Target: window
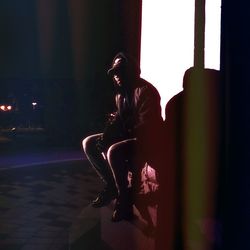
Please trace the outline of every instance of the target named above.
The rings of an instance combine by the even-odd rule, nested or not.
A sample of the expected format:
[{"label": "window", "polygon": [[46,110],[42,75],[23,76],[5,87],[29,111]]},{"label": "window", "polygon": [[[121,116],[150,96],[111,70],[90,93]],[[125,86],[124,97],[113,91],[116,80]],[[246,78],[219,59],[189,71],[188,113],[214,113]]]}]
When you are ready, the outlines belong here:
[{"label": "window", "polygon": [[[194,51],[194,16],[195,0],[177,0],[173,1],[167,0],[142,0],[142,25],[141,48],[141,76],[153,84],[158,90],[161,96],[162,116],[164,117],[165,106],[170,98],[182,90],[182,80],[185,70],[193,65]],[[206,7],[205,59],[205,67],[219,69],[220,49],[220,0],[207,0]]]}]

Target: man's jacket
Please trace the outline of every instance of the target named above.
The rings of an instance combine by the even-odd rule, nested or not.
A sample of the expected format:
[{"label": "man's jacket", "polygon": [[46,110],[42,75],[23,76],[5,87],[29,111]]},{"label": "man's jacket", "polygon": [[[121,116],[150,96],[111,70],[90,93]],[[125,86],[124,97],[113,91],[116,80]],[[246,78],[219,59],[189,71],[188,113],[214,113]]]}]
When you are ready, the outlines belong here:
[{"label": "man's jacket", "polygon": [[162,137],[162,127],[163,121],[161,115],[160,96],[158,92],[154,86],[148,82],[141,78],[138,78],[135,83],[131,84],[129,89],[122,89],[117,93],[115,97],[116,109],[114,116],[104,132],[104,139],[113,138],[112,140],[117,141],[124,139],[133,138],[137,138],[138,143],[142,146],[146,146],[148,149],[150,144],[150,148],[154,147]]}]

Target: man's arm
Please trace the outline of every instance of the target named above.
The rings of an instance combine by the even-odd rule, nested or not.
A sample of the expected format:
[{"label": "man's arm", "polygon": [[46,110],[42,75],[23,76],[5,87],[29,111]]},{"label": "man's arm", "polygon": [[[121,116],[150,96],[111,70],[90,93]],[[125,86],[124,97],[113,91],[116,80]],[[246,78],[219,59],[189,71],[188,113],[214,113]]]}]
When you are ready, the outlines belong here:
[{"label": "man's arm", "polygon": [[157,91],[153,88],[151,88],[147,87],[142,90],[138,99],[137,110],[137,114],[136,121],[134,125],[133,133],[134,133],[136,137],[141,138],[155,135],[156,133],[161,132],[163,121],[161,115],[160,97]]}]

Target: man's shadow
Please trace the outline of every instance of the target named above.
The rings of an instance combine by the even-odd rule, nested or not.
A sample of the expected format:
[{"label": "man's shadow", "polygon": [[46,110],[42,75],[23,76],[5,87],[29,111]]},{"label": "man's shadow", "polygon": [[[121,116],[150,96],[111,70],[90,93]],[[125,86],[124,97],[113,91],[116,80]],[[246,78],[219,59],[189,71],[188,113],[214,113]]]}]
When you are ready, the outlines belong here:
[{"label": "man's shadow", "polygon": [[[194,158],[200,155],[199,149],[207,142],[205,155],[209,155],[208,161],[200,161],[197,165],[197,169],[205,169],[209,167],[209,171],[213,172],[217,166],[218,162],[217,156],[218,134],[220,123],[218,116],[220,112],[218,108],[220,104],[219,98],[220,94],[220,79],[218,71],[210,69],[197,69],[193,67],[185,72],[183,79],[183,90],[173,97],[167,104],[165,110],[166,117],[164,127],[165,149],[165,154],[164,163],[159,171],[159,195],[157,216],[156,241],[156,250],[183,250],[188,234],[186,221],[188,201],[186,186],[186,182],[189,174],[193,180],[194,173],[188,169],[188,164],[187,160],[191,153]],[[208,194],[213,198],[215,191],[210,186],[208,193],[203,193],[207,200]],[[211,180],[208,181],[214,182],[214,176],[210,176]],[[210,137],[208,143],[207,140],[208,133]],[[201,129],[206,133],[200,133]]]}]

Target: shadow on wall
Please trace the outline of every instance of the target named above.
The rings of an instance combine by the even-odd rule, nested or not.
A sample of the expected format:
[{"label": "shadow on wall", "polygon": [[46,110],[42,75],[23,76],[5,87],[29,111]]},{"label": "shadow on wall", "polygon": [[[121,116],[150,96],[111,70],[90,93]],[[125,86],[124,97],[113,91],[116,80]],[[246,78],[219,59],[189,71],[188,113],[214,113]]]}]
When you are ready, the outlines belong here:
[{"label": "shadow on wall", "polygon": [[[183,80],[183,90],[171,99],[166,106],[165,134],[166,148],[165,168],[160,170],[159,175],[160,188],[161,192],[158,213],[157,249],[181,249],[185,246],[191,247],[195,245],[200,247],[196,249],[210,249],[219,243],[218,233],[215,228],[217,217],[216,211],[217,207],[218,177],[220,159],[221,125],[222,103],[220,99],[220,76],[219,71],[208,69],[202,69],[190,68],[185,73]],[[203,229],[207,221],[214,222],[210,224],[209,228]]]}]

